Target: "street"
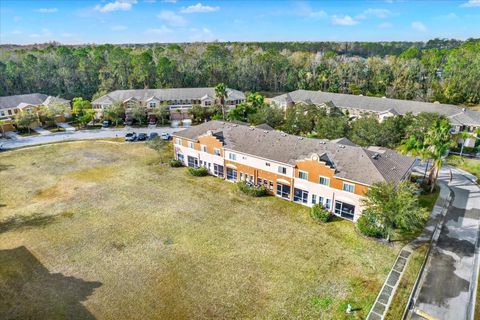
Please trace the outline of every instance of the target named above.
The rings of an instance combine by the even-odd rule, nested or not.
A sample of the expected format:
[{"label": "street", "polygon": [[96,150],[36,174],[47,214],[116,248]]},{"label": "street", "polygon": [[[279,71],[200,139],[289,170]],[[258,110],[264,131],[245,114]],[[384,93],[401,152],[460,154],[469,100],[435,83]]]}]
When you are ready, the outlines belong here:
[{"label": "street", "polygon": [[127,132],[132,131],[138,133],[149,133],[154,132],[161,133],[166,132],[171,134],[174,132],[182,130],[184,128],[159,127],[157,128],[124,128],[118,129],[108,128],[92,130],[81,130],[70,132],[64,132],[52,133],[44,135],[40,135],[24,137],[19,136],[17,139],[0,139],[0,149],[13,149],[22,147],[55,142],[89,139],[107,138],[124,137]]},{"label": "street", "polygon": [[[444,222],[438,240],[434,243],[420,282],[419,293],[415,303],[413,319],[473,319],[473,315],[477,285],[478,267],[478,247],[480,212],[480,187],[475,182],[475,177],[454,167],[445,166],[440,172],[439,179],[448,184],[454,194],[454,199],[447,211]],[[454,178],[450,181],[450,169]]]}]

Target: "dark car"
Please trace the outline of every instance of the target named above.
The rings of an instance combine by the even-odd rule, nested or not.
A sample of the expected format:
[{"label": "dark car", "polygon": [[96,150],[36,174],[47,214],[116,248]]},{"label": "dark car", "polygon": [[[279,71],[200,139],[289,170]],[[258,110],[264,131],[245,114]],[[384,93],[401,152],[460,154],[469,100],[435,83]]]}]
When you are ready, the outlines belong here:
[{"label": "dark car", "polygon": [[137,140],[140,141],[145,141],[148,137],[149,136],[145,133],[139,133],[137,137]]},{"label": "dark car", "polygon": [[132,141],[132,142],[136,140],[137,138],[137,136],[135,132],[128,132],[125,136],[125,141]]},{"label": "dark car", "polygon": [[102,127],[104,128],[108,128],[110,125],[110,121],[106,120],[102,122]]},{"label": "dark car", "polygon": [[149,136],[149,139],[152,140],[158,137],[159,136],[157,132],[151,132]]}]

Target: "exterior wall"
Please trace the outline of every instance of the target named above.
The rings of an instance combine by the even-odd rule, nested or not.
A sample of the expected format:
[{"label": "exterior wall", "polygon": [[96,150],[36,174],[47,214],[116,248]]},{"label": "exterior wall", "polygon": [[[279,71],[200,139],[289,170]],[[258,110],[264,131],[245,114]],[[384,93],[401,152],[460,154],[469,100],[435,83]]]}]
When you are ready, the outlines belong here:
[{"label": "exterior wall", "polygon": [[[213,151],[216,146],[222,143],[212,136],[203,138],[204,144],[209,143],[207,146],[207,152],[202,152],[200,146],[202,144],[186,139],[181,139],[182,144],[180,145],[176,144],[176,138],[174,135],[173,139],[175,158],[179,159],[178,158],[178,154],[182,154],[184,157],[184,165],[188,166],[188,156],[197,158],[199,162],[199,165],[205,166],[209,171],[210,174],[214,175],[214,164],[224,166],[223,152],[220,146],[220,156],[214,155]],[[188,142],[193,142],[193,148],[188,147]]]}]

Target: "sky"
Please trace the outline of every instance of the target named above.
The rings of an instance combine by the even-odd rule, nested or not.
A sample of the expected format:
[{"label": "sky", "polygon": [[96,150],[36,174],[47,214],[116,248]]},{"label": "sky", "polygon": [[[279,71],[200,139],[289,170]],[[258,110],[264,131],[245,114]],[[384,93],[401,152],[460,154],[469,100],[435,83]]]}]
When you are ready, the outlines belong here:
[{"label": "sky", "polygon": [[423,41],[435,38],[454,38],[459,39],[480,38],[480,0],[437,1],[393,0],[362,1],[292,0],[244,1],[236,0],[220,1],[200,0],[193,1],[171,0],[57,0],[53,1],[9,0],[0,0],[0,44],[29,44],[56,41],[66,44],[105,43],[195,42],[204,41]]}]

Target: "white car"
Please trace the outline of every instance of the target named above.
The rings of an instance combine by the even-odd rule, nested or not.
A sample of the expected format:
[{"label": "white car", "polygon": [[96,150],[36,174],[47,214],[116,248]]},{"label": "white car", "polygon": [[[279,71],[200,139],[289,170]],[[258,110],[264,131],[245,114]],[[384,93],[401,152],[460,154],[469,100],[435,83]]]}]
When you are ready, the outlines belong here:
[{"label": "white car", "polygon": [[165,133],[161,133],[161,139],[165,140],[169,140],[171,139],[171,135],[169,133],[163,132]]}]

